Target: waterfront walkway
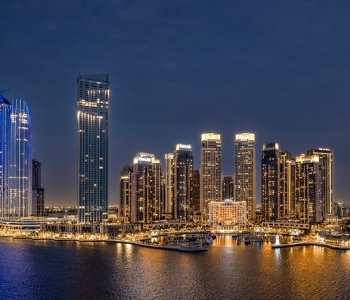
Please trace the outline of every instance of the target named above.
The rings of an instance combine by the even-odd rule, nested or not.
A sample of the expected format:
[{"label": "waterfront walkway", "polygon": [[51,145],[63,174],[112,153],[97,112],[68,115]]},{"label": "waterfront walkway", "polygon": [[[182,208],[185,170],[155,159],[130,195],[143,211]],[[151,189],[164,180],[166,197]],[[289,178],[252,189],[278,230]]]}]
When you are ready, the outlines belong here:
[{"label": "waterfront walkway", "polygon": [[318,246],[327,247],[332,249],[341,250],[350,250],[350,246],[340,245],[336,245],[325,243],[308,241],[305,241],[301,242],[284,244],[274,244],[273,243],[272,248],[281,248],[299,246]]}]

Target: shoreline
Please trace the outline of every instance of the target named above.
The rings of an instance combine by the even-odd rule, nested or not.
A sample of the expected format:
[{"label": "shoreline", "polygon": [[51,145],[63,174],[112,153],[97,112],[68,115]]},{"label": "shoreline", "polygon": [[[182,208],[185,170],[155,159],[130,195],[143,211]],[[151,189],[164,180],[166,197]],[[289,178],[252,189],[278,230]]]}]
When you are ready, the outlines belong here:
[{"label": "shoreline", "polygon": [[167,246],[169,245],[162,245],[146,244],[139,241],[129,241],[113,239],[94,239],[88,240],[90,239],[65,238],[59,239],[61,238],[50,238],[52,237],[44,238],[38,238],[26,236],[0,236],[1,238],[20,239],[38,241],[66,242],[97,243],[105,242],[108,243],[117,243],[134,245],[149,248],[165,250],[175,250],[181,252],[200,252],[207,251],[207,249],[197,244],[190,244]]},{"label": "shoreline", "polygon": [[309,241],[311,242],[301,242],[295,243],[281,244],[277,245],[273,244],[272,247],[274,249],[279,248],[283,248],[299,246],[320,246],[330,248],[336,250],[350,250],[350,246],[344,246],[338,245],[340,246],[323,243],[313,242]]}]

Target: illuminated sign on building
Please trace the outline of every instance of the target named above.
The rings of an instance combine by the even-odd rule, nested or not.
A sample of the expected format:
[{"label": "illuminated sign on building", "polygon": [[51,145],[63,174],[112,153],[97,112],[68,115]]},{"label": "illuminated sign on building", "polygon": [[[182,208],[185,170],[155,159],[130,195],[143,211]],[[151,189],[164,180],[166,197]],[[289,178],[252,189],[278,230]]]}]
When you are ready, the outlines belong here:
[{"label": "illuminated sign on building", "polygon": [[137,159],[141,162],[151,162],[151,158],[149,157],[140,157]]},{"label": "illuminated sign on building", "polygon": [[183,149],[191,149],[191,145],[189,144],[177,144],[176,146],[176,150]]}]

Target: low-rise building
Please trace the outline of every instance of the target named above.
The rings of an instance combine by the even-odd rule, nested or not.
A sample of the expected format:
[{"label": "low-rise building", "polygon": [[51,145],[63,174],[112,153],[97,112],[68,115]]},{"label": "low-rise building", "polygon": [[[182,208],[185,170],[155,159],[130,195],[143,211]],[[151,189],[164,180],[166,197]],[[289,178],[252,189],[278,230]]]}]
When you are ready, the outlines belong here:
[{"label": "low-rise building", "polygon": [[218,202],[213,202],[215,201],[209,203],[209,223],[214,226],[218,225],[223,227],[232,226],[247,226],[247,212],[246,201],[233,201],[229,199],[229,200],[222,201]]}]

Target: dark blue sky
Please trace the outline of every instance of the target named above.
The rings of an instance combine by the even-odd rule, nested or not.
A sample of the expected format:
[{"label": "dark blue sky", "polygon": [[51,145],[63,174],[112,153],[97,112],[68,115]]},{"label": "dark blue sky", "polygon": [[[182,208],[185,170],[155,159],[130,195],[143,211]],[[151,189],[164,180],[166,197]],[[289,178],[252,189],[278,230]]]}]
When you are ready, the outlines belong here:
[{"label": "dark blue sky", "polygon": [[[4,95],[7,99],[17,98],[26,99],[31,107],[35,157],[43,163],[43,186],[46,190],[46,204],[76,204],[76,76],[86,73],[109,73],[111,94],[110,127],[110,203],[115,205],[117,197],[117,184],[122,166],[132,162],[133,155],[140,151],[154,153],[163,158],[165,153],[173,151],[176,143],[192,143],[195,151],[195,165],[199,167],[200,133],[213,130],[222,134],[223,144],[223,174],[233,173],[233,135],[241,131],[255,132],[257,136],[257,169],[259,174],[262,143],[267,141],[279,142],[283,150],[291,151],[294,157],[314,147],[327,147],[334,150],[335,162],[335,200],[349,202],[350,154],[349,126],[350,96],[350,2],[344,1],[106,1],[21,1],[1,0],[0,5],[1,16],[0,21],[0,89],[10,88]],[[260,173],[257,177],[258,199],[260,203]]]}]

